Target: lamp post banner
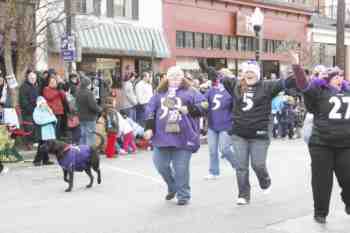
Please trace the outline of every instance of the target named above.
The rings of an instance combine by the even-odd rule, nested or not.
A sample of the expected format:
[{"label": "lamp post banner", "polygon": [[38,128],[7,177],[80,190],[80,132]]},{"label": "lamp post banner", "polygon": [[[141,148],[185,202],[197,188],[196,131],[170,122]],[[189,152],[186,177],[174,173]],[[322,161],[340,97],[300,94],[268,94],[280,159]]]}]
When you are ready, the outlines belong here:
[{"label": "lamp post banner", "polygon": [[76,56],[75,41],[75,37],[73,36],[69,36],[65,35],[61,37],[61,56],[62,56],[64,61],[71,62],[75,61]]}]

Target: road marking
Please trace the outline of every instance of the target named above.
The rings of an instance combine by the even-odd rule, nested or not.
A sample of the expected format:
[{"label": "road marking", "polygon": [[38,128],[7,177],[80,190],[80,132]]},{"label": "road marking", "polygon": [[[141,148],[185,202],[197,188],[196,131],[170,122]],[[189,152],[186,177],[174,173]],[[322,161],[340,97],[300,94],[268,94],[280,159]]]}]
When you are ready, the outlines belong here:
[{"label": "road marking", "polygon": [[126,169],[120,168],[113,166],[105,165],[102,167],[107,167],[115,171],[129,175],[140,177],[151,181],[158,184],[162,184],[163,186],[164,182],[162,180],[155,178],[151,176],[144,175],[144,174],[132,171]]}]

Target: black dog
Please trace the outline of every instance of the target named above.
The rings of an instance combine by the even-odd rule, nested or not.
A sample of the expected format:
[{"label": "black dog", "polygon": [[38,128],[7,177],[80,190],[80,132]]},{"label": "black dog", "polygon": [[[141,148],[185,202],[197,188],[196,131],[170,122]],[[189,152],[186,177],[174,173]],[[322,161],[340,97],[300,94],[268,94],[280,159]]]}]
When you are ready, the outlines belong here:
[{"label": "black dog", "polygon": [[69,192],[73,189],[73,183],[74,171],[78,171],[80,172],[85,171],[90,179],[90,183],[85,187],[90,188],[92,187],[94,178],[92,174],[91,167],[97,174],[97,183],[100,184],[101,182],[100,161],[99,152],[101,150],[104,143],[104,139],[102,135],[95,132],[95,133],[100,139],[100,144],[97,146],[93,146],[81,145],[75,146],[56,140],[51,140],[47,142],[47,149],[48,153],[56,155],[57,160],[60,166],[62,167],[64,176],[64,181],[68,183],[69,187],[64,191]]}]

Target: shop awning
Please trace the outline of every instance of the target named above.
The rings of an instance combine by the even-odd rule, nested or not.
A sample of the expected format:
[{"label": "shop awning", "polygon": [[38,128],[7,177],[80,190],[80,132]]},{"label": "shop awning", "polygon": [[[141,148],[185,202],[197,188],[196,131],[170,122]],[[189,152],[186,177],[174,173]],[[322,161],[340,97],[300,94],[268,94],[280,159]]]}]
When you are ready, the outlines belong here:
[{"label": "shop awning", "polygon": [[[87,16],[85,17],[77,17],[76,22],[77,33],[83,54],[116,55],[151,57],[153,53],[156,58],[165,58],[170,57],[169,49],[163,32],[159,29],[142,27],[129,24],[124,24],[118,23],[110,19],[104,19],[104,20],[94,17],[92,18]],[[65,24],[61,22],[59,23],[54,23],[50,25],[49,46],[50,50],[54,52],[59,52],[60,44],[60,37],[64,34]]]}]

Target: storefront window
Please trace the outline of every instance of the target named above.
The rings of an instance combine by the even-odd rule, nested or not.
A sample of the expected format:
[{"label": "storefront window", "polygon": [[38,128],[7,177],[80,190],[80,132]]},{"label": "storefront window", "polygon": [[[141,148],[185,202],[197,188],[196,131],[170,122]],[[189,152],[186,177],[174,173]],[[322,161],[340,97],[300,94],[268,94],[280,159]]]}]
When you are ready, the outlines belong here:
[{"label": "storefront window", "polygon": [[220,49],[221,51],[222,47],[222,36],[220,35],[213,35],[213,48],[216,49]]},{"label": "storefront window", "polygon": [[242,51],[243,52],[247,50],[246,45],[246,38],[244,37],[238,37],[237,41],[238,45],[238,51]]},{"label": "storefront window", "polygon": [[231,50],[237,50],[237,38],[235,37],[230,37],[230,46]]},{"label": "storefront window", "polygon": [[107,8],[105,9],[101,9],[102,11],[102,15],[106,14],[107,17],[121,17],[129,19],[138,19],[139,11],[139,0],[101,0],[101,8]]},{"label": "storefront window", "polygon": [[185,33],[180,31],[176,32],[176,47],[179,48],[184,48],[185,46]]},{"label": "storefront window", "polygon": [[195,33],[195,48],[200,49],[204,48],[203,47],[203,33]]},{"label": "storefront window", "polygon": [[204,36],[204,48],[207,49],[212,49],[212,34],[205,33]]},{"label": "storefront window", "polygon": [[194,33],[190,32],[185,32],[185,48],[194,48]]},{"label": "storefront window", "polygon": [[138,60],[138,74],[140,75],[144,72],[148,72],[152,70],[152,62],[149,60],[145,60],[142,59]]},{"label": "storefront window", "polygon": [[222,49],[225,50],[230,50],[230,41],[228,36],[223,36],[222,39]]},{"label": "storefront window", "polygon": [[256,39],[252,37],[247,37],[245,38],[246,46],[247,51],[254,51],[255,46],[254,45]]}]

